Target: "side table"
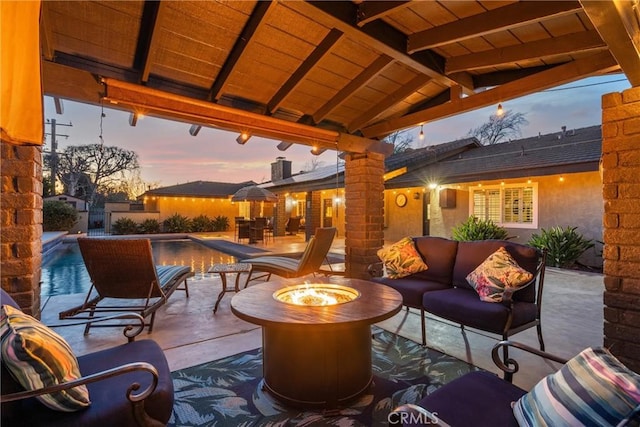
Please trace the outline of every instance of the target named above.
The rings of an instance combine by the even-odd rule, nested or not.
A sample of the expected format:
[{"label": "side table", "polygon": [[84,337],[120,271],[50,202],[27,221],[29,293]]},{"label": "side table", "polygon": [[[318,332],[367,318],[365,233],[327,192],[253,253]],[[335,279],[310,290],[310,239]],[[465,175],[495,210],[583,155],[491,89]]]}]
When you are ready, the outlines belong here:
[{"label": "side table", "polygon": [[[217,300],[214,306],[213,313],[216,313],[220,302],[226,292],[230,291],[239,292],[239,281],[241,273],[248,273],[244,287],[247,287],[249,277],[252,270],[252,265],[248,263],[222,263],[220,264],[215,264],[210,267],[207,272],[210,273],[216,273],[220,274],[222,285],[222,289],[217,298]],[[227,285],[227,273],[236,273],[234,289],[229,289]]]}]

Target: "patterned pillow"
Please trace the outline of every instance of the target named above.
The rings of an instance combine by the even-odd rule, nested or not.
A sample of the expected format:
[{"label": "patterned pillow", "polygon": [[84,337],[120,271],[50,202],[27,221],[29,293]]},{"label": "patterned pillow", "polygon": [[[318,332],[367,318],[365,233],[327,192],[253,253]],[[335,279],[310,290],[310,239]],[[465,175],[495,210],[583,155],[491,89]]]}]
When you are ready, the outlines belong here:
[{"label": "patterned pillow", "polygon": [[410,237],[406,237],[386,248],[381,248],[377,253],[378,257],[382,260],[386,271],[385,277],[395,279],[405,277],[412,274],[427,270],[428,266],[423,261],[415,246],[413,239]]},{"label": "patterned pillow", "polygon": [[533,278],[533,274],[521,268],[504,247],[501,247],[489,257],[473,271],[467,275],[466,279],[476,291],[482,301],[489,302],[501,302],[506,288],[517,288],[529,282]]},{"label": "patterned pillow", "polygon": [[533,389],[518,400],[513,406],[514,415],[520,426],[554,426],[579,425],[606,426],[625,425],[635,411],[640,410],[640,376],[626,367],[604,348],[588,348],[570,360],[558,371],[541,380]]},{"label": "patterned pillow", "polygon": [[[11,306],[2,305],[0,324],[2,361],[15,379],[27,390],[34,390],[73,380],[81,377],[77,360],[67,342],[59,335],[32,317]],[[67,412],[75,411],[90,405],[87,386],[82,385],[71,389],[37,397],[43,404],[52,409]]]}]

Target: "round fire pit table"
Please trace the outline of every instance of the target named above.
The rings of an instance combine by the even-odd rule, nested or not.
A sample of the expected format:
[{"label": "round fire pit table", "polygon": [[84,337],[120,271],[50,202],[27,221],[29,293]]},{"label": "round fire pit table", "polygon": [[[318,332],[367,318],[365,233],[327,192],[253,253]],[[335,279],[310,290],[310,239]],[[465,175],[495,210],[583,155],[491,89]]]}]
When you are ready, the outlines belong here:
[{"label": "round fire pit table", "polygon": [[334,409],[344,405],[364,392],[372,382],[371,339],[371,325],[393,316],[402,309],[402,297],[398,292],[387,286],[363,280],[342,278],[322,279],[314,278],[310,288],[323,283],[329,288],[338,287],[355,296],[353,300],[332,305],[298,305],[276,299],[277,294],[283,294],[283,289],[305,284],[295,279],[265,282],[240,291],[231,299],[231,310],[240,319],[263,326],[263,385],[270,394],[284,403],[296,407]]}]

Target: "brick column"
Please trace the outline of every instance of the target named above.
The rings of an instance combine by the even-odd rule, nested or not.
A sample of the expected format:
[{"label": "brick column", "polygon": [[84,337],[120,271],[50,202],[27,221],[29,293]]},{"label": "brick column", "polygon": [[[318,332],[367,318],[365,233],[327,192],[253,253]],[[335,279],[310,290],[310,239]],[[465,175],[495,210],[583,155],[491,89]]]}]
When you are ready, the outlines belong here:
[{"label": "brick column", "polygon": [[378,261],[376,252],[383,245],[384,239],[383,225],[384,155],[373,153],[367,154],[351,154],[346,156],[345,179],[345,230],[346,276],[365,279],[370,277],[367,271],[367,266],[372,263]]},{"label": "brick column", "polygon": [[602,97],[603,120],[602,167],[604,210],[604,282],[605,286],[604,301],[604,345],[631,369],[640,372],[640,88],[632,88],[621,93],[610,93]]},{"label": "brick column", "polygon": [[306,193],[306,199],[305,232],[307,242],[315,233],[315,229],[321,226],[322,204],[321,206],[322,201],[321,197],[322,195],[320,191],[312,191]]},{"label": "brick column", "polygon": [[286,198],[284,193],[279,193],[274,214],[274,236],[285,236],[286,223],[289,217],[286,211]]},{"label": "brick column", "polygon": [[40,313],[40,289],[42,238],[42,163],[41,148],[33,146],[17,146],[1,140],[1,160],[0,171],[2,179],[1,210],[1,270],[0,275],[1,287],[11,295],[26,313],[39,317]]}]

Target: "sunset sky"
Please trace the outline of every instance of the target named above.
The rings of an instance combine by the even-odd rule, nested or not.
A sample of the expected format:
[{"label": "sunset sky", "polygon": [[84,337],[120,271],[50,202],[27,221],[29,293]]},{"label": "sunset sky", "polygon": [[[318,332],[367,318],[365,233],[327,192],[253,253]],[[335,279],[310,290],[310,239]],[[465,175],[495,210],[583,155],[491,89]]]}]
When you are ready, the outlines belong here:
[{"label": "sunset sky", "polygon": [[[137,126],[131,127],[128,123],[129,113],[105,108],[102,133],[105,144],[135,151],[139,158],[142,178],[145,182],[165,186],[200,180],[237,183],[250,180],[261,182],[270,180],[270,165],[279,155],[292,161],[292,172],[298,172],[311,162],[313,157],[308,146],[295,145],[283,152],[275,148],[280,141],[252,137],[246,145],[236,144],[237,134],[203,127],[195,138],[188,133],[190,124],[148,117],[138,121]],[[522,137],[559,131],[563,125],[570,129],[601,124],[601,96],[606,93],[623,91],[631,86],[622,73],[578,81],[547,91],[502,103],[505,110],[523,113],[530,124],[522,129]],[[60,124],[73,123],[72,127],[57,126],[57,135],[66,134],[68,138],[58,137],[58,150],[62,151],[66,146],[98,143],[100,131],[100,107],[63,100],[64,114],[56,115],[52,97],[44,97],[45,119],[55,119]],[[412,129],[415,135],[414,147],[451,141],[466,136],[469,130],[487,121],[490,115],[495,113],[496,105],[424,125],[425,141],[420,143],[417,136],[419,128]],[[336,164],[335,151],[327,151],[318,157],[322,165]],[[45,150],[50,149],[50,137],[47,136]],[[51,132],[47,124],[45,132]]]}]

